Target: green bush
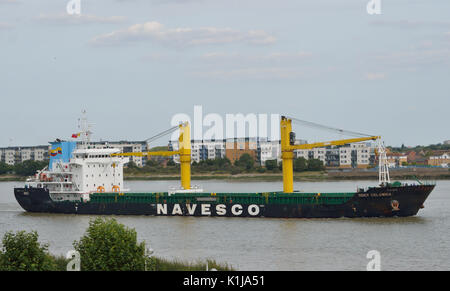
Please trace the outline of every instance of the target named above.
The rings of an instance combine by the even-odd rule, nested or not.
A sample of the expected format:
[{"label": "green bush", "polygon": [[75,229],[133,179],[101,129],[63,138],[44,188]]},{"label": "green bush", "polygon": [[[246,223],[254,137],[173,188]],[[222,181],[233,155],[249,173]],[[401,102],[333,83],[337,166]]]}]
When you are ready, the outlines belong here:
[{"label": "green bush", "polygon": [[233,169],[232,167],[231,173],[230,171],[231,175],[237,175],[243,172],[242,171],[240,168],[234,167]]},{"label": "green bush", "polygon": [[[227,264],[220,264],[213,260],[190,262],[153,257],[149,257],[146,251],[144,242],[138,244],[135,230],[127,228],[113,219],[105,219],[98,218],[91,221],[85,235],[78,241],[73,242],[75,249],[80,252],[81,270],[86,271],[115,271],[119,270],[126,271],[202,271],[214,269],[221,271],[233,271],[232,267]],[[9,232],[5,234],[2,243],[2,248],[0,254],[0,271],[65,271],[70,260],[62,256],[54,256],[47,253],[48,246],[38,243],[38,233],[21,231],[16,233]]]},{"label": "green bush", "polygon": [[131,170],[135,169],[138,170],[139,168],[135,162],[133,161],[131,161],[127,163],[126,166],[127,168]]},{"label": "green bush", "polygon": [[55,266],[55,270],[60,271],[67,271],[67,266],[70,261],[70,259],[66,259],[66,257],[64,256],[57,256],[51,255],[51,258]]},{"label": "green bush", "polygon": [[253,158],[250,154],[246,153],[245,153],[241,155],[241,157],[237,160],[235,162],[235,166],[244,168],[244,169],[248,170],[252,170],[255,162]]},{"label": "green bush", "polygon": [[322,161],[318,159],[310,159],[308,162],[308,170],[311,171],[321,171],[325,169],[324,165]]},{"label": "green bush", "polygon": [[48,271],[57,270],[57,267],[53,259],[48,252],[48,245],[38,243],[38,235],[36,231],[30,232],[20,231],[16,233],[8,232],[4,235],[2,242],[2,249],[0,253],[0,271]]},{"label": "green bush", "polygon": [[137,243],[137,234],[134,229],[130,229],[119,223],[114,219],[104,219],[98,218],[90,221],[89,226],[85,234],[80,240],[74,242],[74,248],[80,253],[81,265],[81,270],[86,271],[141,271],[145,269],[146,251],[145,242]]},{"label": "green bush", "polygon": [[13,168],[14,172],[18,175],[23,176],[30,176],[34,175],[37,171],[42,169],[48,165],[48,161],[39,161],[27,160],[23,162],[16,164]]},{"label": "green bush", "polygon": [[3,175],[8,173],[12,171],[12,167],[7,164],[4,162],[0,162],[0,175]]},{"label": "green bush", "polygon": [[269,160],[265,161],[265,167],[268,169],[266,170],[272,171],[277,168],[278,168],[278,163],[276,159],[272,160]]},{"label": "green bush", "polygon": [[308,168],[308,162],[305,158],[301,157],[300,157],[294,160],[294,162],[293,167],[295,172],[299,172],[306,171]]}]

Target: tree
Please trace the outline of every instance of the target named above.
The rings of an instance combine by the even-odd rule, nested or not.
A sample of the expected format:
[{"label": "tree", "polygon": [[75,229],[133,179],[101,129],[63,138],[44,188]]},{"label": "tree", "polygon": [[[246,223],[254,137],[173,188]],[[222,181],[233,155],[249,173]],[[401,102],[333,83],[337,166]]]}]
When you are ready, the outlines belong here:
[{"label": "tree", "polygon": [[160,163],[158,163],[158,162],[151,159],[148,159],[146,163],[146,166],[144,167],[156,167],[160,165]]},{"label": "tree", "polygon": [[308,162],[305,158],[301,157],[298,158],[294,160],[293,168],[295,172],[299,172],[306,171],[308,168]]},{"label": "tree", "polygon": [[218,167],[222,168],[228,166],[232,165],[231,164],[231,162],[228,158],[224,157],[225,158],[219,158],[215,159],[215,163]]},{"label": "tree", "polygon": [[320,171],[324,170],[324,165],[322,161],[318,159],[310,159],[308,162],[308,170],[311,171]]},{"label": "tree", "polygon": [[127,163],[127,168],[130,169],[138,169],[138,168],[137,164],[133,161],[131,161]]},{"label": "tree", "polygon": [[8,232],[4,235],[2,242],[2,249],[0,253],[0,271],[50,271],[58,269],[48,251],[48,244],[40,244],[38,241],[38,235],[36,231],[30,232],[20,231],[16,233]]},{"label": "tree", "polygon": [[276,159],[272,160],[267,160],[265,163],[265,165],[266,169],[271,171],[277,168],[278,167],[278,163]]},{"label": "tree", "polygon": [[106,219],[98,218],[90,221],[89,226],[84,236],[78,241],[73,242],[74,248],[80,253],[81,267],[83,271],[140,271],[145,270],[146,253],[145,242],[137,243],[137,234],[134,229],[130,229],[119,223],[114,219]]},{"label": "tree", "polygon": [[0,162],[0,175],[3,175],[9,173],[12,169],[10,168],[12,167],[7,164],[3,162]]},{"label": "tree", "polygon": [[254,160],[249,153],[245,153],[241,155],[241,157],[235,163],[236,166],[245,168],[247,170],[251,170],[254,166]]},{"label": "tree", "polygon": [[42,169],[47,166],[48,162],[46,161],[40,161],[26,160],[25,162],[19,163],[14,166],[14,171],[17,175],[24,176],[30,176],[34,175],[37,171]]}]

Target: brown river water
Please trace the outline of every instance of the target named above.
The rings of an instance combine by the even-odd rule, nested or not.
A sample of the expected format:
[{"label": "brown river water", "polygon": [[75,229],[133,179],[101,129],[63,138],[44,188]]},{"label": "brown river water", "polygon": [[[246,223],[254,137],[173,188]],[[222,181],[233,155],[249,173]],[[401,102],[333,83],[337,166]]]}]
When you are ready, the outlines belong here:
[{"label": "brown river water", "polygon": [[[370,250],[376,250],[381,253],[381,270],[450,270],[450,181],[438,181],[437,186],[425,203],[425,208],[419,211],[417,216],[405,218],[278,219],[268,218],[185,217],[119,216],[113,216],[120,222],[137,230],[139,240],[145,240],[156,256],[192,261],[209,258],[230,264],[238,270],[365,270],[369,260],[365,257]],[[96,216],[84,215],[37,214],[24,212],[14,199],[13,186],[22,186],[22,182],[0,182],[0,237],[8,230],[35,230],[39,233],[41,241],[49,244],[51,253],[64,255],[72,248],[72,242],[80,238],[88,226],[89,220]],[[277,191],[282,188],[282,182],[238,182],[216,181],[193,181],[193,184],[200,184],[206,191],[219,192],[244,192]],[[340,182],[295,182],[295,189],[300,189],[305,192],[331,192],[356,191],[357,187],[374,186],[376,181],[344,181]],[[126,187],[133,191],[166,191],[171,186],[177,185],[177,181],[129,181]]]}]

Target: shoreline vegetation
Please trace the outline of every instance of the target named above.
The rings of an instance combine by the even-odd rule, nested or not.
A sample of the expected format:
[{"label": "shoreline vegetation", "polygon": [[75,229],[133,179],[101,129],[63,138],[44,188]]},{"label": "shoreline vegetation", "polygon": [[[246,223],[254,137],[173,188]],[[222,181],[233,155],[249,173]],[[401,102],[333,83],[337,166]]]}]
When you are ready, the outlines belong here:
[{"label": "shoreline vegetation", "polygon": [[[282,164],[274,160],[267,160],[264,166],[260,166],[249,154],[244,154],[233,163],[226,158],[202,161],[198,163],[194,162],[191,167],[191,174],[192,180],[217,180],[240,181],[282,181]],[[335,168],[326,168],[320,160],[314,159],[305,159],[300,157],[293,161],[294,181],[328,181],[351,180],[378,180],[378,172],[377,168],[360,169],[356,168],[343,169]],[[149,159],[144,167],[139,167],[130,161],[124,169],[124,178],[129,181],[136,180],[180,180],[180,165],[174,163],[172,159],[153,160]],[[435,180],[450,179],[450,169],[438,167],[408,166],[409,167],[394,168],[390,170],[391,180]],[[35,174],[37,170],[44,168],[49,162],[25,161],[14,166],[10,166],[0,162],[0,181],[25,181],[27,177]]]},{"label": "shoreline vegetation", "polygon": [[205,271],[214,269],[220,271],[235,271],[233,267],[226,263],[219,263],[211,259],[199,260],[192,262],[175,259],[169,259],[152,256],[153,252],[148,249],[145,241],[138,242],[136,230],[119,223],[113,218],[97,218],[91,220],[85,234],[77,241],[73,241],[73,248],[77,253],[68,258],[51,254],[48,250],[49,245],[40,243],[38,232],[30,231],[6,232],[0,244],[0,271],[65,271],[69,270],[80,271]]},{"label": "shoreline vegetation", "polygon": [[[378,180],[378,171],[367,171],[355,169],[348,171],[343,171],[329,170],[314,172],[310,172],[294,173],[294,181],[309,181],[313,182],[330,181],[361,180]],[[390,171],[391,180],[413,180],[417,179],[424,180],[450,180],[450,173],[449,169],[441,168],[410,168],[406,169],[395,169]],[[210,174],[200,174],[192,175],[192,180],[210,180],[247,181],[282,181],[283,178],[281,173],[277,174],[266,173],[262,174],[256,173],[246,173],[234,175],[228,174],[218,174],[212,173]],[[171,174],[125,174],[125,180],[130,181],[146,181],[169,180],[179,180],[181,175]]]},{"label": "shoreline vegetation", "polygon": [[[358,169],[352,169],[343,171],[335,170],[313,171],[307,171],[299,173],[294,173],[294,181],[308,181],[312,182],[331,181],[360,180],[378,180],[378,172]],[[214,173],[210,173],[192,174],[192,180],[216,180],[248,182],[257,181],[265,182],[282,181],[282,173],[242,173],[238,174]],[[392,180],[412,180],[416,179],[425,180],[450,180],[450,170],[445,168],[407,168],[403,169],[391,169],[390,174]],[[126,181],[151,181],[180,180],[180,175],[175,173],[129,173],[125,172],[124,177]],[[0,182],[8,182],[25,181],[27,177],[12,174],[0,175]]]}]

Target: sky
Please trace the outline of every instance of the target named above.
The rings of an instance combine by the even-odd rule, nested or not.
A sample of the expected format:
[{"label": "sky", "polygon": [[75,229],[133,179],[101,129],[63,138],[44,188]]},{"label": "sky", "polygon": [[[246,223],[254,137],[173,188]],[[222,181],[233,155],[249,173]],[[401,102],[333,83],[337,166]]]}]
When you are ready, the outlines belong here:
[{"label": "sky", "polygon": [[[68,139],[77,129],[77,121],[83,110],[87,110],[89,119],[94,125],[94,138],[98,140],[142,140],[171,127],[171,119],[177,112],[193,116],[194,105],[202,105],[204,114],[281,114],[335,127],[382,136],[388,146],[437,144],[450,139],[450,0],[381,0],[381,14],[368,15],[366,7],[369,0],[88,0],[81,0],[81,15],[68,15],[66,7],[69,0],[0,0],[0,147],[40,145],[58,138]],[[309,140],[326,139],[328,135],[297,127],[297,137]]]}]

